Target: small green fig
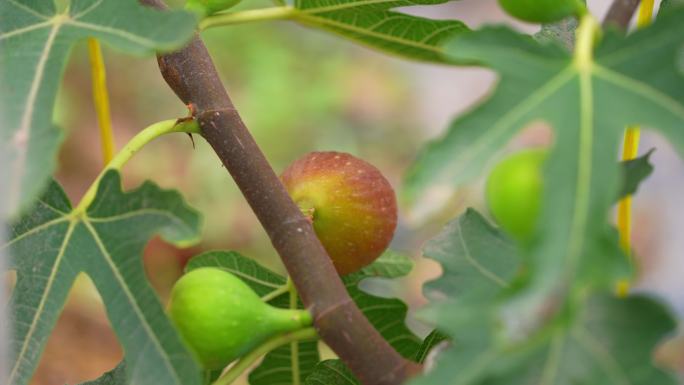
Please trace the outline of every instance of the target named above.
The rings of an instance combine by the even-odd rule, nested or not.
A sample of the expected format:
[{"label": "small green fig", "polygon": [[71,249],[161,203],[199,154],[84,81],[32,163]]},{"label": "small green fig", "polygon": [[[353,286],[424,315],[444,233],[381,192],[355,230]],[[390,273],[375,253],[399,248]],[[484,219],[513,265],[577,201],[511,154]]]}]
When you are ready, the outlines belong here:
[{"label": "small green fig", "polygon": [[525,21],[536,23],[547,23],[557,21],[569,16],[574,15],[578,16],[586,12],[586,6],[579,0],[499,0],[501,7],[512,16]]},{"label": "small green fig", "polygon": [[186,9],[196,13],[201,17],[205,17],[221,11],[226,10],[238,4],[242,0],[187,0],[185,7]]},{"label": "small green fig", "polygon": [[397,209],[395,193],[391,185],[376,167],[349,154],[336,152],[312,152],[295,161],[281,174],[281,179],[292,198],[312,221],[313,227],[319,239],[331,258],[339,274],[347,274],[357,271],[377,259],[388,246],[393,236],[397,222]]},{"label": "small green fig", "polygon": [[273,307],[261,301],[260,297],[243,281],[227,271],[217,268],[205,267],[192,270],[177,281],[172,290],[168,311],[173,322],[183,338],[192,349],[206,369],[221,369],[234,360],[269,338],[282,333],[294,331],[312,324],[311,314],[307,310],[282,309]]},{"label": "small green fig", "polygon": [[533,149],[519,152],[506,158],[496,165],[488,176],[486,187],[486,197],[491,213],[503,229],[520,241],[525,242],[529,241],[533,235],[541,206],[543,181],[542,172],[542,167],[547,155],[547,151],[543,149]]}]

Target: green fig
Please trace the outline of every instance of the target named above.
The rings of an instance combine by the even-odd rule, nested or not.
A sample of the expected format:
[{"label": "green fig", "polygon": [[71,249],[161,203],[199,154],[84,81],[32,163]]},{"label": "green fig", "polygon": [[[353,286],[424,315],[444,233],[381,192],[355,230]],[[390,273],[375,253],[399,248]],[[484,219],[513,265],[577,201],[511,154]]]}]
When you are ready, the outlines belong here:
[{"label": "green fig", "polygon": [[581,0],[499,0],[501,7],[512,16],[525,21],[536,23],[548,23],[560,20],[566,17],[573,15],[579,16],[586,12],[586,7]]},{"label": "green fig", "polygon": [[548,152],[543,149],[533,149],[519,152],[506,158],[496,165],[488,176],[486,187],[486,196],[488,205],[493,216],[501,226],[505,230],[519,240],[525,242],[529,241],[533,235],[541,206],[543,181],[542,168]]},{"label": "green fig", "polygon": [[177,281],[172,290],[168,311],[173,322],[183,338],[192,349],[206,369],[221,369],[234,360],[271,337],[283,333],[297,330],[310,325],[313,321],[310,314],[307,310],[284,309],[276,308],[264,303],[256,293],[240,279],[227,271],[217,268],[206,267],[192,270]]},{"label": "green fig", "polygon": [[197,14],[201,17],[205,17],[221,11],[226,10],[238,4],[242,0],[186,0],[185,8]]},{"label": "green fig", "polygon": [[292,198],[312,221],[313,227],[319,239],[331,258],[339,274],[347,274],[357,271],[377,259],[388,246],[393,236],[397,222],[397,209],[395,193],[391,185],[377,168],[368,163],[349,154],[336,152],[312,152],[295,161],[281,174],[281,179]]}]

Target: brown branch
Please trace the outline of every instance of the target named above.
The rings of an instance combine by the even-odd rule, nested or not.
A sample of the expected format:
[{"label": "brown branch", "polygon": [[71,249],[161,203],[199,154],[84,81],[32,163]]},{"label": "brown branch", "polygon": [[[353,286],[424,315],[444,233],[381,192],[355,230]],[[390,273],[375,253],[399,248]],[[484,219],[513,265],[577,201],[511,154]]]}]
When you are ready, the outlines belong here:
[{"label": "brown branch", "polygon": [[611,26],[616,26],[624,30],[626,30],[640,2],[639,0],[614,0],[609,9],[604,19],[603,24],[604,27]]},{"label": "brown branch", "polygon": [[[222,84],[207,50],[199,37],[195,36],[188,46],[177,52],[158,57],[161,73],[168,84],[186,105],[191,105],[201,128],[202,136],[207,140],[232,176],[266,231],[289,273],[306,307],[312,311],[315,326],[322,338],[349,367],[364,385],[396,385],[421,371],[422,367],[400,356],[372,326],[349,296],[330,259],[314,232],[311,225],[291,199],[241,119]],[[163,8],[162,0],[140,0],[146,4]]]}]

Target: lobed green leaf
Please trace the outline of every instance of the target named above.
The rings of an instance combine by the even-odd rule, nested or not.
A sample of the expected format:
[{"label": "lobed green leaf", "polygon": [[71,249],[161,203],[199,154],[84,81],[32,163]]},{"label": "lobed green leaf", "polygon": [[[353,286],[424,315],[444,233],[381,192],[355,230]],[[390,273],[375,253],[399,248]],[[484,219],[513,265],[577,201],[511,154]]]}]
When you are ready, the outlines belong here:
[{"label": "lobed green leaf", "polygon": [[92,36],[116,49],[140,55],[145,54],[152,55],[158,50],[171,50],[177,48],[190,39],[194,31],[195,19],[191,14],[183,11],[160,12],[140,5],[137,0],[69,0],[65,9],[57,9],[53,1],[35,0],[5,0],[0,3],[0,103],[3,107],[3,123],[0,127],[0,152],[8,158],[0,164],[0,175],[8,175],[8,188],[7,205],[13,210],[25,207],[46,187],[48,179],[54,169],[57,148],[62,136],[61,131],[52,124],[51,115],[58,87],[70,49],[77,42]]},{"label": "lobed green leaf", "polygon": [[[519,317],[515,312],[506,312],[505,297],[515,290],[515,282],[526,273],[515,253],[515,246],[473,210],[469,210],[446,227],[440,235],[428,243],[425,249],[426,255],[442,263],[444,275],[426,286],[425,292],[433,300],[422,315],[455,341],[452,347],[437,357],[436,366],[422,377],[411,381],[410,385],[422,385],[571,384],[581,385],[616,384],[676,384],[675,377],[652,364],[651,354],[658,343],[677,326],[668,309],[654,300],[643,296],[632,296],[622,299],[604,291],[587,291],[569,307],[565,307],[562,315],[541,325],[532,334],[524,331],[512,336],[506,330],[520,326]],[[566,300],[557,292],[546,305],[549,310]]]},{"label": "lobed green leaf", "polygon": [[542,212],[536,231],[535,240],[524,253],[532,271],[519,286],[519,295],[509,303],[509,310],[524,317],[524,330],[532,330],[541,318],[548,316],[546,304],[554,293],[568,293],[571,300],[585,285],[607,287],[626,274],[627,267],[605,218],[619,192],[621,177],[616,159],[624,128],[631,125],[640,125],[658,130],[667,137],[677,150],[684,154],[684,77],[676,65],[678,52],[684,43],[684,8],[675,8],[658,19],[654,25],[625,37],[608,30],[593,47],[586,45],[574,57],[555,45],[545,45],[503,27],[492,27],[458,36],[447,48],[456,60],[470,60],[490,67],[501,74],[497,90],[487,101],[455,121],[445,136],[429,145],[419,158],[407,180],[407,193],[415,199],[432,183],[460,184],[481,173],[504,145],[522,128],[534,121],[545,121],[553,130],[555,144],[545,164]]},{"label": "lobed green leaf", "polygon": [[54,182],[30,210],[10,227],[8,242],[0,247],[9,251],[9,268],[16,270],[17,280],[10,301],[12,331],[8,385],[28,384],[51,331],[63,307],[69,291],[77,275],[82,271],[90,276],[102,298],[110,321],[123,347],[127,365],[125,371],[130,383],[157,383],[184,385],[201,385],[199,368],[170,323],[158,299],[146,278],[141,258],[144,246],[154,234],[160,234],[170,242],[186,246],[199,238],[200,217],[196,211],[188,207],[177,192],[161,190],[149,181],[131,192],[122,192],[119,173],[110,170],[102,177],[94,200],[83,213],[75,211],[60,186]]}]

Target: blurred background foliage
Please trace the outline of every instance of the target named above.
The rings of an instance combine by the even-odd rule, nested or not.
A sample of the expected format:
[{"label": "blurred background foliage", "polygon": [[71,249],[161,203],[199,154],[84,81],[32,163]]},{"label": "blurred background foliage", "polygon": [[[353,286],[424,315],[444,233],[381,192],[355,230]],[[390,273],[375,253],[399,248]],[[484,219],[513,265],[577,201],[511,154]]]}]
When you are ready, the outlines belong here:
[{"label": "blurred background foliage", "polygon": [[[219,27],[202,34],[233,101],[277,173],[282,171],[289,163],[310,150],[332,150],[349,152],[378,166],[396,188],[400,186],[402,175],[424,142],[444,130],[450,119],[487,94],[496,77],[484,69],[456,68],[405,61],[363,48],[331,35],[284,22]],[[208,144],[196,136],[194,143],[184,134],[160,138],[134,157],[124,170],[124,185],[134,187],[149,178],[165,188],[179,188],[189,203],[204,214],[203,242],[188,249],[177,249],[156,238],[146,248],[144,259],[149,278],[164,302],[187,259],[207,249],[234,249],[279,272],[284,270],[260,225]],[[123,353],[109,327],[97,293],[83,276],[75,288],[54,332],[32,383],[36,385],[72,384],[96,377],[119,362]],[[91,94],[86,42],[73,49],[55,107],[55,122],[66,131],[66,140],[60,151],[57,176],[73,202],[79,199],[103,166]],[[104,48],[116,143],[119,149],[140,129],[158,120],[186,116],[188,111],[162,80],[154,58],[135,58]],[[365,286],[374,293],[400,296],[414,309],[425,303],[420,291],[423,282],[440,274],[436,263],[420,258],[420,246],[467,205],[483,210],[481,181],[462,191],[436,191],[435,202],[447,201],[447,207],[426,207],[410,212],[402,208],[393,247],[416,258],[417,268],[408,278],[390,282],[375,281]],[[654,156],[657,172],[641,190],[652,189],[650,194],[636,196],[635,245],[640,255],[654,256],[641,262],[647,284],[650,271],[683,271],[658,255],[675,250],[681,256],[684,245],[670,245],[663,239],[672,224],[662,220],[664,198],[684,191],[683,186],[657,182],[679,171],[681,176],[682,165],[661,140],[646,135],[644,149],[653,144],[660,148]],[[465,0],[436,7],[419,7],[409,10],[428,17],[464,19],[472,27],[483,23],[503,21],[533,33],[536,27],[512,22],[503,15],[494,0]],[[549,132],[539,124],[526,131],[512,143],[509,150],[548,142]],[[655,279],[664,295],[684,286]],[[271,6],[266,0],[245,0],[238,8]],[[666,355],[684,366],[682,349],[671,349]],[[684,311],[681,292],[671,295],[675,306]],[[591,2],[599,15],[606,9],[607,1]],[[418,333],[426,334],[427,328],[411,319],[410,324]],[[182,6],[182,1],[172,1],[171,5]]]}]

